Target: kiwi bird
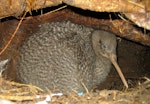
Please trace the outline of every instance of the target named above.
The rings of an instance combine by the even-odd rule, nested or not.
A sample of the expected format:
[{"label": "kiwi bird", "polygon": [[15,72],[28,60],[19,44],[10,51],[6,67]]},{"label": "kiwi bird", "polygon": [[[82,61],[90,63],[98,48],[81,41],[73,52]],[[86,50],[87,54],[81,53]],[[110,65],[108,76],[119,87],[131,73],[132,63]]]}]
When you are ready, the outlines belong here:
[{"label": "kiwi bird", "polygon": [[[38,86],[44,89],[47,88],[53,91],[58,92],[70,93],[74,91],[84,91],[85,89],[81,83],[84,83],[89,90],[93,87],[99,84],[104,81],[110,70],[111,66],[111,61],[114,65],[116,62],[116,46],[117,44],[115,35],[109,32],[101,30],[95,30],[92,28],[86,27],[81,25],[75,24],[69,21],[62,22],[57,22],[47,23],[39,25],[39,30],[27,39],[23,43],[19,50],[20,52],[20,56],[18,60],[17,66],[18,74],[18,78],[21,82]],[[122,74],[120,75],[126,86],[127,84],[123,75],[121,71],[117,71]],[[120,70],[117,65],[118,69]]]}]

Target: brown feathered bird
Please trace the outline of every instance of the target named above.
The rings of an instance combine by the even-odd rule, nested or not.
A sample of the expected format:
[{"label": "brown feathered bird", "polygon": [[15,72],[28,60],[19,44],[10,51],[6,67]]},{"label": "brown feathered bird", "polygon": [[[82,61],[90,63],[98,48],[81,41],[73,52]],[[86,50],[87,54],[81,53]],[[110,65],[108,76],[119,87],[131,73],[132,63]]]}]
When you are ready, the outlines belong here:
[{"label": "brown feathered bird", "polygon": [[55,92],[59,92],[70,93],[74,91],[84,91],[85,89],[82,84],[84,84],[89,90],[93,87],[99,84],[104,81],[110,70],[111,66],[112,56],[116,57],[116,36],[111,33],[101,30],[95,30],[91,28],[76,24],[69,21],[63,21],[65,22],[60,22],[46,23],[39,26],[39,31],[34,34],[27,39],[20,48],[20,57],[17,64],[18,76],[19,80],[23,83],[31,84],[36,85],[44,89],[47,88]]}]

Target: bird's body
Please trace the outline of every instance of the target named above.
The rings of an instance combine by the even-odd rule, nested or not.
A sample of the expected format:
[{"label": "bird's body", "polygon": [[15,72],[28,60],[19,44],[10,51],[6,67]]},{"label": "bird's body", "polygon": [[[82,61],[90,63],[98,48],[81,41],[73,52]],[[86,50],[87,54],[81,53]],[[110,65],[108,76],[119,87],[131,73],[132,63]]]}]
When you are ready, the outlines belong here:
[{"label": "bird's body", "polygon": [[[23,44],[20,48],[20,57],[17,64],[18,76],[19,80],[23,83],[26,83],[36,85],[44,89],[47,88],[51,90],[68,93],[75,91],[84,91],[84,86],[80,83],[84,83],[87,88],[90,89],[96,85],[104,81],[110,70],[111,65],[111,61],[106,57],[100,55],[99,48],[104,49],[107,44],[106,49],[111,48],[107,51],[112,50],[115,55],[116,47],[116,37],[111,33],[106,32],[101,30],[94,30],[94,29],[72,23],[69,21],[65,21],[63,22],[58,22],[48,23],[40,25],[40,30],[36,33],[29,37]],[[97,36],[98,33],[103,34],[103,36]],[[98,38],[102,38],[101,42]],[[100,43],[104,41],[104,43]],[[104,40],[103,39],[104,36]]]}]

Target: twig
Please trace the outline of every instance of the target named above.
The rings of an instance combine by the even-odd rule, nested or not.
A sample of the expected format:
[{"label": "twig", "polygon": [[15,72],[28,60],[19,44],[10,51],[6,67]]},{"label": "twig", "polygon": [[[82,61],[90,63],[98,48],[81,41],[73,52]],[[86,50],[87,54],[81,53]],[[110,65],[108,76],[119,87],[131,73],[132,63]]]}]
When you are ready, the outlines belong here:
[{"label": "twig", "polygon": [[5,51],[12,41],[16,34],[23,20],[26,15],[27,12],[25,12],[23,16],[19,22],[17,27],[13,34],[12,35],[10,39],[3,49],[2,50],[1,52],[0,50],[0,55]]},{"label": "twig", "polygon": [[82,85],[85,89],[88,94],[89,92],[86,86],[82,81],[81,83]]}]

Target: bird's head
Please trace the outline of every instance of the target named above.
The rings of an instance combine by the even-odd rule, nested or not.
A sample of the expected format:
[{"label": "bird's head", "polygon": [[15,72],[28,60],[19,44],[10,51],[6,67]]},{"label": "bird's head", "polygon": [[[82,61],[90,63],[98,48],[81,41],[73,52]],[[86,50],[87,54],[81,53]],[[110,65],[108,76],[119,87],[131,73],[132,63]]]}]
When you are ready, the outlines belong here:
[{"label": "bird's head", "polygon": [[93,32],[92,36],[92,40],[93,48],[97,57],[102,58],[98,56],[102,56],[110,60],[115,67],[118,73],[122,80],[122,81],[127,88],[128,88],[128,85],[120,68],[117,62],[116,53],[116,47],[117,45],[116,36],[113,34],[112,33],[101,30],[97,30]]},{"label": "bird's head", "polygon": [[94,31],[92,35],[92,39],[93,47],[94,50],[96,55],[98,56],[100,55],[105,57],[106,58],[111,59],[109,58],[113,55],[116,56],[116,48],[117,44],[116,40],[116,36],[111,33],[101,30],[96,30],[98,31]]}]

